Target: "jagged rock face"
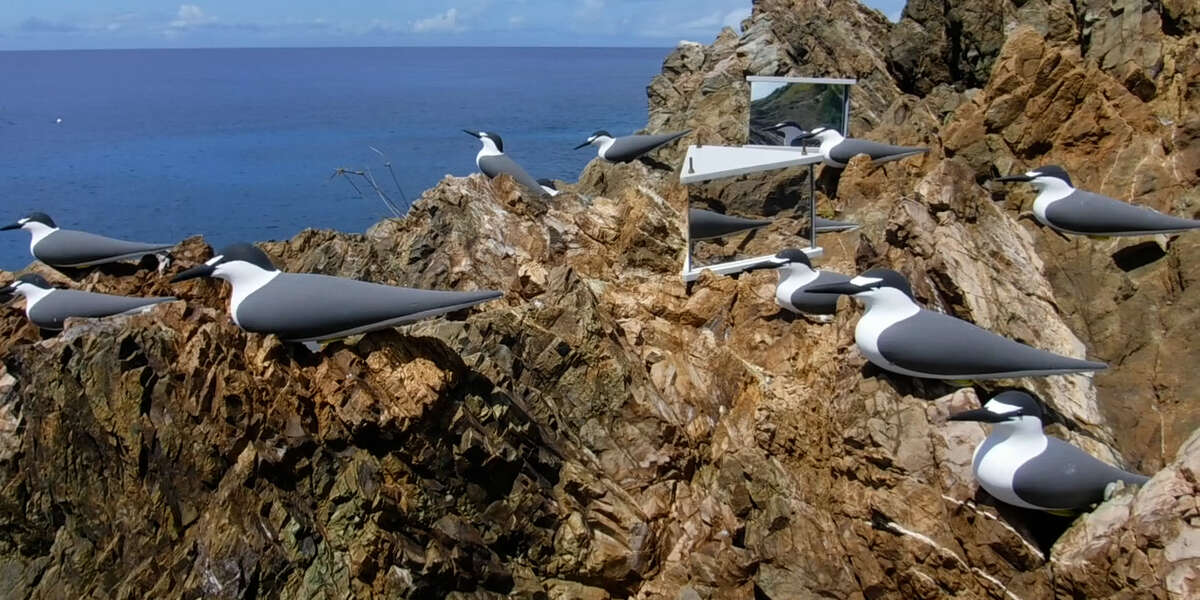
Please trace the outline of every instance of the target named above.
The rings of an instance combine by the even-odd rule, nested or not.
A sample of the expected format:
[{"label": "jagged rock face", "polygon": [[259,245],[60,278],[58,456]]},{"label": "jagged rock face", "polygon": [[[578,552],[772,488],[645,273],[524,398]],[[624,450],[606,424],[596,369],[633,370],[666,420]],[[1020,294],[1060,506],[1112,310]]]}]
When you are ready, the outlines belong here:
[{"label": "jagged rock face", "polygon": [[981,87],[988,81],[990,72],[1013,23],[1031,24],[1046,39],[1061,42],[1073,41],[1079,37],[1074,5],[1070,0],[1035,0],[1024,2],[1013,2],[1006,0],[951,2],[928,0],[912,0],[906,4],[900,21],[891,31],[888,40],[888,64],[900,87],[906,92],[924,96],[940,85],[950,85],[964,89]]},{"label": "jagged rock face", "polygon": [[981,391],[891,375],[870,367],[852,344],[859,309],[846,299],[832,324],[814,323],[774,306],[775,273],[702,278],[688,291],[679,279],[686,208],[699,202],[752,215],[773,206],[780,219],[752,236],[699,247],[702,261],[798,246],[804,223],[786,208],[786,190],[807,184],[799,173],[687,189],[665,169],[595,161],[556,198],[527,197],[510,178],[447,178],[426,193],[404,220],[383,221],[362,236],[315,231],[263,246],[281,268],[423,287],[504,289],[506,297],[461,313],[329,346],[316,355],[234,327],[227,314],[228,285],[216,280],[167,285],[167,276],[212,255],[199,238],[187,241],[166,277],[118,266],[71,275],[72,285],[112,293],[173,294],[185,299],[137,316],[70,322],[66,331],[45,341],[15,309],[0,314],[0,594],[9,597],[369,597],[707,598],[1188,597],[1197,594],[1196,412],[1186,406],[1192,382],[1195,242],[1182,235],[1165,244],[1165,255],[1134,241],[1063,240],[1018,215],[1033,197],[1026,189],[1003,194],[982,184],[991,175],[1055,161],[1068,167],[1080,185],[1187,215],[1195,212],[1200,134],[1186,49],[1197,43],[1189,6],[1161,5],[1179,31],[1160,38],[1164,61],[1151,102],[1143,100],[1072,38],[1057,43],[1032,29],[1014,29],[995,53],[973,94],[937,84],[923,97],[902,94],[908,84],[887,74],[889,23],[853,2],[759,2],[742,37],[727,30],[712,47],[683,45],[651,85],[651,130],[693,126],[697,133],[662,153],[677,162],[687,142],[736,143],[745,112],[744,74],[847,74],[797,71],[800,65],[833,69],[832,49],[854,40],[859,51],[848,62],[863,81],[861,134],[902,143],[934,142],[929,156],[873,169],[861,156],[841,172],[823,172],[822,211],[862,222],[857,232],[823,236],[824,268],[850,273],[885,264],[906,273],[920,302],[1039,347],[1111,361],[1105,374],[1021,381],[1048,401],[1048,430],[1109,461],[1158,475],[1141,490],[1126,490],[1075,522],[996,505],[972,480],[971,454],[988,432],[981,424],[944,421],[949,413],[979,406]]}]

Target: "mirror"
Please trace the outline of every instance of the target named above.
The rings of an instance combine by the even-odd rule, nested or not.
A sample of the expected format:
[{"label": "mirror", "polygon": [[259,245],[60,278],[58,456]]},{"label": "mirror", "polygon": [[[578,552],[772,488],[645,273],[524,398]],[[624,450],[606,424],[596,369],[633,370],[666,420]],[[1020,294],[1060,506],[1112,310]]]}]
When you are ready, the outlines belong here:
[{"label": "mirror", "polygon": [[799,146],[804,143],[796,139],[797,128],[770,129],[776,124],[792,121],[805,130],[820,126],[832,127],[848,136],[849,90],[856,80],[848,79],[804,78],[794,77],[747,77],[751,87],[748,145],[769,146]]}]

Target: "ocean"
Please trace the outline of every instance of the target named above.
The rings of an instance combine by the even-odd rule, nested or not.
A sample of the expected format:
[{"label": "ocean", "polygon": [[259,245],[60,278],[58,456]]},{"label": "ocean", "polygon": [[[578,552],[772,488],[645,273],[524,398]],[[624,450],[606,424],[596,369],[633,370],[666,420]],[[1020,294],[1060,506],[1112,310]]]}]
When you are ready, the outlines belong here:
[{"label": "ocean", "polygon": [[[6,224],[35,209],[49,214],[59,226],[139,241],[170,242],[201,233],[214,247],[233,242],[285,239],[308,227],[360,232],[390,213],[376,197],[360,198],[345,180],[329,178],[336,168],[370,168],[385,189],[392,191],[391,177],[371,145],[386,153],[410,201],[448,174],[464,176],[477,171],[473,160],[480,144],[461,129],[493,130],[503,136],[505,151],[535,176],[574,181],[596,149],[571,150],[597,128],[623,135],[645,126],[647,109],[645,88],[670,50],[661,48],[319,48],[0,52],[0,221]],[[15,270],[30,264],[27,232],[0,232],[0,269]]]}]

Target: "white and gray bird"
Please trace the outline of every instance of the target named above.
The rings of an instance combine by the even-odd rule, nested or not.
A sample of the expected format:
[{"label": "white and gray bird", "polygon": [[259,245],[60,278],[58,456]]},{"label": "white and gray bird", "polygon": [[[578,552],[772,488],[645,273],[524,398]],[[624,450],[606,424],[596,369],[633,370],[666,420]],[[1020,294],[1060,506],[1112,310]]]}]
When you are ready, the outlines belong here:
[{"label": "white and gray bird", "polygon": [[586,141],[575,147],[576,150],[592,145],[598,146],[598,156],[609,162],[630,162],[652,151],[689,133],[691,130],[662,134],[640,135],[633,135],[614,137],[606,131],[600,129],[588,137]]},{"label": "white and gray bird", "polygon": [[554,181],[548,178],[539,178],[537,181],[542,190],[547,194],[553,197],[560,193]]},{"label": "white and gray bird", "polygon": [[464,130],[464,132],[479,139],[482,146],[476,157],[476,164],[480,171],[490,178],[494,178],[502,174],[507,174],[524,187],[538,194],[548,194],[539,182],[503,152],[503,141],[499,135],[493,132]]},{"label": "white and gray bird", "polygon": [[462,309],[501,297],[501,292],[488,290],[470,291],[443,291],[398,287],[318,274],[297,274],[280,272],[263,251],[250,244],[235,244],[223,249],[206,263],[181,272],[172,279],[173,283],[199,277],[212,277],[227,280],[231,285],[230,314],[236,324],[246,331],[274,334],[288,342],[311,342],[336,339],[393,327],[405,323]]},{"label": "white and gray bird", "polygon": [[914,377],[951,380],[977,380],[1065,374],[1095,371],[1107,368],[1107,364],[1062,356],[1013,341],[951,316],[921,308],[913,298],[910,284],[900,273],[887,269],[871,269],[847,282],[809,286],[807,292],[850,295],[863,301],[867,308],[855,327],[855,344],[869,361],[885,370]]},{"label": "white and gray bird", "polygon": [[1200,228],[1200,221],[1164,214],[1148,208],[1137,206],[1098,194],[1074,188],[1067,172],[1059,165],[1047,165],[1020,175],[1005,176],[994,180],[1000,182],[1028,182],[1038,191],[1033,207],[1033,213],[1039,222],[1060,232],[1093,236],[1133,236],[1178,233]]},{"label": "white and gray bird", "polygon": [[106,237],[86,232],[59,228],[49,216],[40,212],[33,212],[13,223],[0,228],[4,230],[24,229],[32,234],[30,245],[31,254],[38,260],[53,267],[76,268],[89,267],[129,259],[139,259],[147,255],[160,255],[176,245],[135,242]]},{"label": "white and gray bird", "polygon": [[831,271],[816,270],[807,255],[799,249],[787,249],[780,252],[768,263],[758,268],[775,268],[778,272],[778,281],[775,297],[777,305],[792,312],[817,316],[820,321],[827,322],[836,312],[838,295],[823,293],[809,293],[809,288],[813,286],[850,282],[851,277]]},{"label": "white and gray bird", "polygon": [[783,138],[783,145],[787,146],[796,147],[804,146],[806,142],[809,138],[807,130],[794,121],[789,120],[777,123],[767,128],[768,131],[774,131],[780,134]]},{"label": "white and gray bird", "polygon": [[950,415],[949,420],[991,423],[993,427],[991,433],[974,452],[972,470],[981,487],[996,499],[1014,506],[1058,513],[1083,509],[1104,500],[1108,486],[1118,481],[1134,485],[1144,484],[1150,478],[1114,467],[1061,440],[1045,435],[1042,420],[1043,412],[1038,400],[1024,391],[1010,390],[999,393],[986,402],[982,408]]},{"label": "white and gray bird", "polygon": [[[874,164],[879,164],[929,152],[928,148],[889,145],[862,139],[844,137],[836,130],[826,127],[817,127],[805,133],[797,135],[792,145],[801,145],[811,138],[820,142],[818,152],[822,155],[824,164],[837,168],[844,168],[855,155],[864,154],[870,157]],[[786,130],[791,130],[785,125]]]},{"label": "white and gray bird", "polygon": [[132,314],[147,310],[154,305],[177,300],[172,297],[131,297],[57,288],[52,287],[44,278],[36,274],[26,274],[18,277],[9,285],[0,289],[0,297],[21,296],[25,301],[25,311],[29,320],[42,329],[61,331],[67,318],[97,318],[120,314]]}]

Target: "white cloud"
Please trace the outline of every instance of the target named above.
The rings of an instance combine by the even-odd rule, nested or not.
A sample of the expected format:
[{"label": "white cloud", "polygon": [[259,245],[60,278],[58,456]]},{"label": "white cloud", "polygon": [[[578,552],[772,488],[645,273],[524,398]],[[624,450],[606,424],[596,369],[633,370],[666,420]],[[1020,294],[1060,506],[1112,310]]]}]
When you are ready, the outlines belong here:
[{"label": "white cloud", "polygon": [[526,17],[519,15],[509,16],[508,22],[509,26],[513,28],[518,28],[526,22]]},{"label": "white cloud", "polygon": [[451,7],[443,13],[415,21],[412,25],[412,31],[417,33],[434,32],[455,32],[465,30],[458,20],[459,14],[458,9]]},{"label": "white cloud", "polygon": [[183,4],[179,6],[175,20],[169,22],[169,27],[177,29],[182,29],[213,24],[218,20],[214,17],[211,17],[205,14],[203,10],[197,5],[193,4]]}]

